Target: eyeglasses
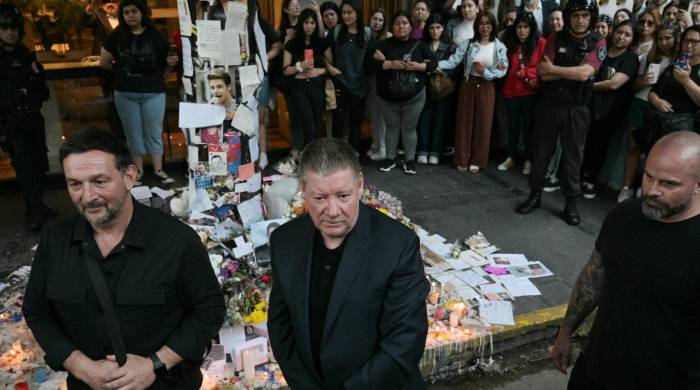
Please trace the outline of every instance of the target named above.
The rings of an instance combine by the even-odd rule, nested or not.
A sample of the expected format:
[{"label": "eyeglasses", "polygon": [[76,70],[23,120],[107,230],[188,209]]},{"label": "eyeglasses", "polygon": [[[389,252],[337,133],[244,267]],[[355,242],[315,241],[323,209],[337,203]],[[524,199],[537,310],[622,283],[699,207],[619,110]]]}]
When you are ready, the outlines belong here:
[{"label": "eyeglasses", "polygon": [[641,25],[653,26],[656,24],[653,20],[649,19],[642,19],[637,22]]},{"label": "eyeglasses", "polygon": [[684,38],[682,42],[682,45],[687,45],[694,46],[698,44],[700,44],[700,39],[694,39]]}]

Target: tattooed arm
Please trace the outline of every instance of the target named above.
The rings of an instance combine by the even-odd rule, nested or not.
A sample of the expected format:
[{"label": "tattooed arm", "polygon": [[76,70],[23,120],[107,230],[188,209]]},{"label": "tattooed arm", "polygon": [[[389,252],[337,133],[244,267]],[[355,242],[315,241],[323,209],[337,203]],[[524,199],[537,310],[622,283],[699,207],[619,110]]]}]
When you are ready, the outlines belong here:
[{"label": "tattooed arm", "polygon": [[561,326],[552,350],[552,357],[555,367],[563,373],[566,373],[570,358],[571,342],[571,336],[585,318],[589,314],[597,307],[599,298],[603,287],[604,277],[604,271],[600,253],[596,250],[594,250],[589,260],[582,270],[578,277],[570,299],[566,314]]}]

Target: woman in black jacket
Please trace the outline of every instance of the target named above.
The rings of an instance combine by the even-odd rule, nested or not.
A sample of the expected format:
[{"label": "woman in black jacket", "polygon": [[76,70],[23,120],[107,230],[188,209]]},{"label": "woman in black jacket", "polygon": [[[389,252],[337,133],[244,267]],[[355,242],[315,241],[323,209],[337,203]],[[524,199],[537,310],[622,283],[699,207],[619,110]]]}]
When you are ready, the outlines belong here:
[{"label": "woman in black jacket", "polygon": [[399,138],[401,137],[405,154],[403,166],[404,173],[412,175],[416,173],[415,156],[417,140],[416,128],[419,116],[425,103],[426,95],[425,87],[426,83],[425,73],[434,70],[436,66],[434,54],[425,42],[410,37],[411,29],[410,15],[404,11],[398,11],[392,19],[392,37],[378,43],[374,58],[382,64],[377,75],[377,90],[386,124],[386,158],[379,166],[380,171],[387,172],[394,168],[396,164],[395,160]]},{"label": "woman in black jacket", "polygon": [[[451,95],[445,96],[439,99],[436,99],[428,93],[425,105],[418,121],[418,148],[417,162],[420,164],[431,164],[435,165],[439,163],[439,156],[442,151],[444,135],[444,121]],[[423,39],[428,45],[430,49],[434,54],[436,62],[442,60],[448,59],[456,50],[456,46],[450,43],[444,41],[445,22],[441,14],[435,13],[428,18],[425,24],[425,30],[423,34]],[[453,76],[448,73],[448,77]]]},{"label": "woman in black jacket", "polygon": [[330,58],[331,54],[328,43],[325,39],[319,37],[318,32],[319,28],[316,13],[310,9],[306,9],[301,12],[296,28],[295,36],[285,46],[283,62],[283,71],[285,76],[294,76],[290,89],[290,98],[289,103],[298,117],[303,131],[303,138],[302,147],[314,140],[320,133],[321,112],[325,108],[324,77],[326,73],[326,58]]}]

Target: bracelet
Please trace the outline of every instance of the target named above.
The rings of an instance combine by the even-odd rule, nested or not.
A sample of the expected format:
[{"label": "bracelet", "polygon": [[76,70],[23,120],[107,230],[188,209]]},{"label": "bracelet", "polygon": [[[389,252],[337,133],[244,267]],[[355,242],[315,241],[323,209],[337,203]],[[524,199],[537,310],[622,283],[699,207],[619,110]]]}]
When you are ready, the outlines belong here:
[{"label": "bracelet", "polygon": [[305,70],[302,67],[300,62],[296,62],[295,66],[295,70],[296,69],[298,73],[301,73]]}]

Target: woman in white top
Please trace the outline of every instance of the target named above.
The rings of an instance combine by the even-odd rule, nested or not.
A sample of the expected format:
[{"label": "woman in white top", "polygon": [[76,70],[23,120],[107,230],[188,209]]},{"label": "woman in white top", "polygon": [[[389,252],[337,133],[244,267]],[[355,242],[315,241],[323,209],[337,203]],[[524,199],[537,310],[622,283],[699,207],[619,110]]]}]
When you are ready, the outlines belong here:
[{"label": "woman in white top", "polygon": [[618,203],[635,196],[632,186],[640,157],[640,150],[634,135],[637,130],[642,128],[644,124],[644,113],[654,108],[648,101],[648,95],[652,87],[657,81],[659,76],[677,55],[681,30],[679,23],[671,22],[662,25],[656,35],[655,44],[648,54],[643,55],[640,61],[639,73],[634,82],[633,87],[635,94],[626,117],[626,122],[628,126],[628,149],[625,164],[624,185],[618,196]]},{"label": "woman in white top", "polygon": [[479,22],[474,25],[474,38],[461,44],[455,53],[448,59],[439,62],[438,67],[441,70],[453,69],[464,60],[464,81],[460,88],[457,109],[457,125],[455,131],[455,149],[454,162],[458,170],[463,171],[468,170],[475,173],[487,166],[491,131],[495,100],[495,86],[493,80],[505,76],[508,65],[507,50],[503,43],[496,38],[497,26],[495,17],[490,11],[480,11],[475,19]]},{"label": "woman in white top", "polygon": [[446,29],[446,39],[448,43],[452,43],[458,46],[474,37],[474,20],[476,19],[478,11],[478,3],[474,0],[463,0],[459,6],[460,11],[459,18],[451,19],[447,24]]},{"label": "woman in white top", "polygon": [[644,11],[638,16],[637,23],[637,33],[639,37],[639,41],[637,49],[637,53],[641,60],[642,55],[644,55],[648,53],[653,45],[657,27],[660,26],[660,18],[658,10],[654,9],[649,9]]}]

